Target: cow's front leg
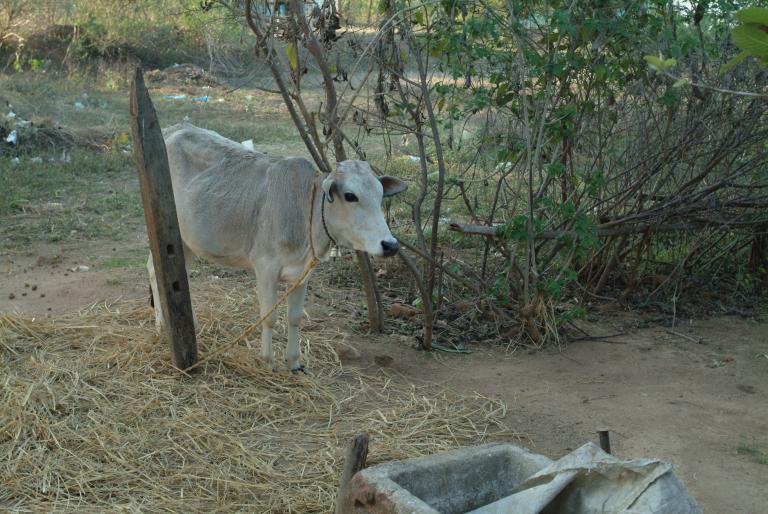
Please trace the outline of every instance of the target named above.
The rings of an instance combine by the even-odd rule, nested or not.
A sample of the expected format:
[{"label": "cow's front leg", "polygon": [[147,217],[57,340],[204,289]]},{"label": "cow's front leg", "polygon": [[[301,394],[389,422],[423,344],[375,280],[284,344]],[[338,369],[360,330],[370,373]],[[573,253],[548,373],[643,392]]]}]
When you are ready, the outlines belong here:
[{"label": "cow's front leg", "polygon": [[[276,274],[257,273],[259,303],[261,316],[263,319],[273,307],[277,300],[278,277]],[[277,315],[276,310],[267,318],[263,320],[262,327],[261,357],[267,367],[274,370],[275,358],[272,343],[273,330]]]},{"label": "cow's front leg", "polygon": [[288,297],[288,320],[286,362],[289,369],[293,371],[303,371],[304,367],[301,361],[301,353],[299,337],[299,327],[304,310],[304,305],[307,288],[307,280],[294,290]]}]

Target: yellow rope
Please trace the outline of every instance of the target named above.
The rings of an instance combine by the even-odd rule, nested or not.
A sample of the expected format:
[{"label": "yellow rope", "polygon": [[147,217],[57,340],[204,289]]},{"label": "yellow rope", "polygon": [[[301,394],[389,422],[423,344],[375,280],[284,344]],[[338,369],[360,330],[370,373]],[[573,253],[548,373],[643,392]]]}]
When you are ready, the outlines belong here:
[{"label": "yellow rope", "polygon": [[264,321],[272,315],[279,305],[281,305],[293,291],[301,285],[319,260],[315,252],[312,232],[314,199],[316,194],[317,185],[314,179],[313,180],[309,203],[309,242],[312,258],[300,276],[278,299],[268,312],[268,313],[252,324],[236,339],[215,350],[182,371],[187,372],[200,366],[235,345],[243,341],[253,333],[256,329],[262,325]]}]

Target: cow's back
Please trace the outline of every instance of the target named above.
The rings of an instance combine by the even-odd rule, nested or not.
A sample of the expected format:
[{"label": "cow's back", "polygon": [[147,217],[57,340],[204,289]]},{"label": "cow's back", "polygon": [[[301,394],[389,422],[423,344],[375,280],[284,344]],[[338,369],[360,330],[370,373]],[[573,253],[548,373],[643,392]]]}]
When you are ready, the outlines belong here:
[{"label": "cow's back", "polygon": [[214,132],[183,123],[164,130],[180,229],[185,242],[197,255],[221,264],[240,267],[250,267],[255,253],[261,256],[279,256],[292,249],[300,249],[306,238],[306,207],[314,171],[310,162],[303,158],[275,159],[251,150]]}]

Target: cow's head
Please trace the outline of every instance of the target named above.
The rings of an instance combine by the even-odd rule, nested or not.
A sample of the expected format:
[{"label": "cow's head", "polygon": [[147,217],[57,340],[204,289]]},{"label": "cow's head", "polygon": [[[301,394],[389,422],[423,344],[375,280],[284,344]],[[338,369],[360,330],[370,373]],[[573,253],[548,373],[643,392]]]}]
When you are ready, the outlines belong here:
[{"label": "cow's head", "polygon": [[325,218],[329,233],[342,246],[349,247],[377,256],[391,256],[396,254],[400,245],[390,232],[381,209],[382,197],[395,195],[407,189],[407,184],[397,178],[388,176],[378,177],[374,175],[368,162],[356,160],[350,160],[337,163],[337,169],[325,178],[322,185],[325,196]]}]

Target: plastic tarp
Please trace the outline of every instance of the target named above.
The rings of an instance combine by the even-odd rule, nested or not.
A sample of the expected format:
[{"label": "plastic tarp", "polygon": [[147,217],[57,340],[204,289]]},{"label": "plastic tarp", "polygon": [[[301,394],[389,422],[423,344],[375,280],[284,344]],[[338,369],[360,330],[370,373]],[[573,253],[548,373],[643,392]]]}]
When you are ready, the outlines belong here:
[{"label": "plastic tarp", "polygon": [[593,443],[588,443],[524,480],[511,495],[472,511],[470,514],[540,514],[569,513],[573,514],[620,513],[689,514],[701,514],[700,510],[679,478],[673,473],[671,464],[659,460],[641,459],[624,461],[604,452]]}]

